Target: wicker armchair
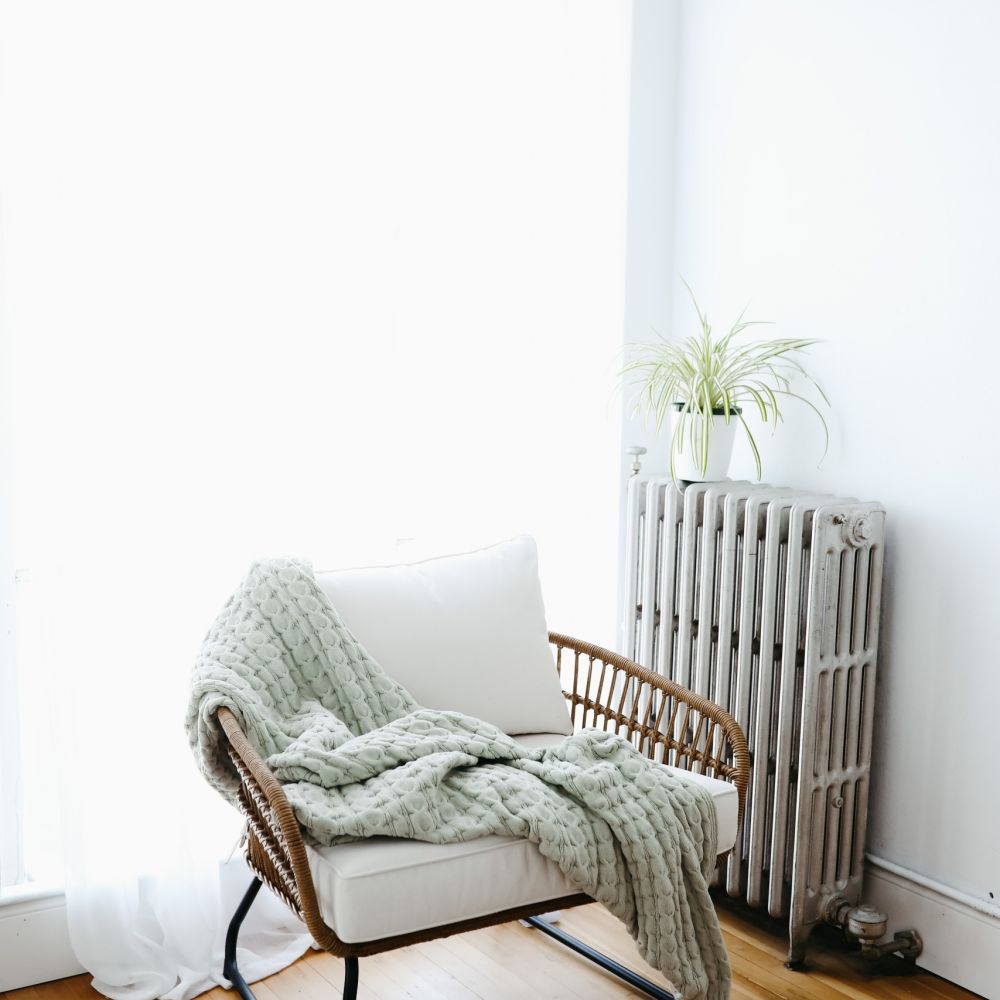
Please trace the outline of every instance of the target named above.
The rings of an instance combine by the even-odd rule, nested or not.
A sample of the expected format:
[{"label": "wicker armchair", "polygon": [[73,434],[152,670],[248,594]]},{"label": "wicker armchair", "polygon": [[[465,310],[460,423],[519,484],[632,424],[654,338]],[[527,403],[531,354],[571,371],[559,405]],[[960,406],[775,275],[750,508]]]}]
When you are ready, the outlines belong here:
[{"label": "wicker armchair", "polygon": [[[239,928],[264,882],[305,922],[317,945],[345,960],[344,1000],[356,1000],[360,957],[521,918],[654,998],[670,998],[670,994],[555,927],[538,914],[592,902],[585,894],[575,894],[420,931],[356,943],[344,942],[323,920],[301,830],[280,784],[254,749],[231,712],[223,707],[216,716],[226,736],[227,750],[241,781],[239,800],[246,822],[244,849],[248,864],[256,876],[231,921],[226,942],[224,973],[244,1000],[255,1000],[235,962]],[[738,824],[742,819],[751,764],[745,737],[737,722],[719,706],[611,651],[560,634],[549,633],[575,728],[595,727],[625,735],[647,758],[732,783],[738,794]]]}]

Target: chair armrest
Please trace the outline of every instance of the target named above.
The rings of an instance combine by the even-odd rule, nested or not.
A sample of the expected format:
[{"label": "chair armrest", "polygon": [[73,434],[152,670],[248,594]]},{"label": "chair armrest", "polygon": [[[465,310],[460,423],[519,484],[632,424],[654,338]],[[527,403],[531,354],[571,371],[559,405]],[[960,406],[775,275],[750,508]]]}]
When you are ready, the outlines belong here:
[{"label": "chair armrest", "polygon": [[738,791],[738,823],[742,823],[750,771],[750,758],[745,735],[736,720],[720,706],[610,650],[559,633],[550,633],[549,638],[556,651],[556,661],[575,728],[596,727],[625,736],[649,759],[732,782]]},{"label": "chair armrest", "polygon": [[339,943],[321,917],[301,829],[281,785],[247,738],[231,710],[222,706],[215,715],[227,740],[227,751],[240,780],[239,807],[246,820],[246,857],[249,866],[304,922],[318,945],[331,950]]}]

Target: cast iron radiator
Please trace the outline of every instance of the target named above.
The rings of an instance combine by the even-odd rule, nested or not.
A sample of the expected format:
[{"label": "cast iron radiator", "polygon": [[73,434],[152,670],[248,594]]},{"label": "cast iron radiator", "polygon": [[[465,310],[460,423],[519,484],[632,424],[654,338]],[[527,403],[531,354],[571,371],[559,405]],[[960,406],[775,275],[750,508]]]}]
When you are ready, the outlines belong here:
[{"label": "cast iron radiator", "polygon": [[725,707],[747,733],[753,763],[746,815],[738,843],[718,877],[728,893],[789,922],[789,963],[802,961],[809,932],[823,918],[844,925],[872,949],[885,931],[885,917],[860,904],[866,834],[883,557],[885,510],[880,504],[736,481],[674,485],[669,478],[635,474],[628,483],[623,654]]}]

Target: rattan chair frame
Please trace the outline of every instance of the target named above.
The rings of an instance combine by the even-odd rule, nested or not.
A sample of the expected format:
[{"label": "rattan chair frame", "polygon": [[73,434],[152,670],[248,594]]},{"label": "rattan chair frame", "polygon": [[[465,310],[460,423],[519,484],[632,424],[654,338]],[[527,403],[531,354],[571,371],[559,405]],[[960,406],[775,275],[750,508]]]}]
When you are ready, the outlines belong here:
[{"label": "rattan chair frame", "polygon": [[[737,722],[718,705],[605,648],[557,633],[549,634],[575,729],[594,727],[621,734],[650,759],[731,782],[737,788],[739,823],[743,817],[751,764],[746,739]],[[252,997],[235,964],[236,935],[262,881],[305,923],[318,946],[348,961],[345,1000],[357,989],[357,958],[517,919],[537,918],[539,914],[592,902],[591,896],[576,894],[414,932],[363,942],[344,942],[322,918],[301,829],[280,783],[261,758],[228,708],[220,708],[216,716],[225,736],[227,753],[240,780],[239,807],[246,820],[243,847],[247,862],[256,877],[230,927],[225,973],[243,997]],[[619,976],[626,971],[560,931],[553,935]],[[656,986],[629,973],[652,996],[670,996]],[[550,934],[543,921],[530,919],[531,923]]]}]

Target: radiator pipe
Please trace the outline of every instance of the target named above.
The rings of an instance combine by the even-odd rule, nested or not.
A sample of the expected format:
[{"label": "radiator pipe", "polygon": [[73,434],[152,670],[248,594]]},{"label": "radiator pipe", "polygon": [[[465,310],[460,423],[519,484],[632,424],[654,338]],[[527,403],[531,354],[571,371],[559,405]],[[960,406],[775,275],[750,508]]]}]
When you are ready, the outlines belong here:
[{"label": "radiator pipe", "polygon": [[897,932],[889,941],[881,941],[888,929],[888,919],[886,914],[867,904],[854,905],[841,897],[834,897],[827,902],[823,914],[823,920],[840,928],[860,943],[862,956],[871,961],[895,953],[912,960],[919,956],[923,947],[921,936],[913,929]]}]

